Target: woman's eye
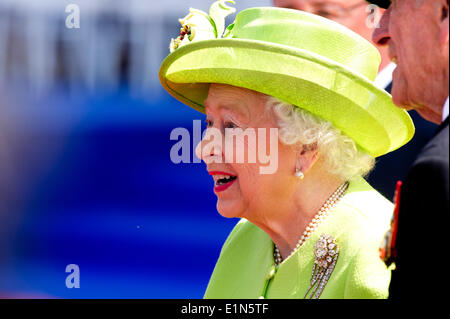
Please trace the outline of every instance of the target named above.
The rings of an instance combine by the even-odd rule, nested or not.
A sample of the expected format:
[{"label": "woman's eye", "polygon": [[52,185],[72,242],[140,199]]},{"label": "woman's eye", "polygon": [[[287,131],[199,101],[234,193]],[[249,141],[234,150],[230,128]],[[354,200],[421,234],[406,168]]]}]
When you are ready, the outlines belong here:
[{"label": "woman's eye", "polygon": [[224,122],[224,127],[227,128],[237,128],[237,125],[233,124],[235,123],[230,122],[226,122],[225,124]]}]

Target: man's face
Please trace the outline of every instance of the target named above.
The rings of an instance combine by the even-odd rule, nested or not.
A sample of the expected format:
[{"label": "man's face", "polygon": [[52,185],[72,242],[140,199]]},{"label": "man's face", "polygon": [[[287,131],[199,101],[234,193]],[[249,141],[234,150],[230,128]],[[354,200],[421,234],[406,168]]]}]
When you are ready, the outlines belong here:
[{"label": "man's face", "polygon": [[300,10],[316,14],[335,21],[349,28],[358,33],[360,27],[358,22],[360,21],[365,22],[365,15],[362,19],[358,19],[357,15],[362,11],[354,9],[361,9],[367,6],[367,3],[363,0],[273,0],[274,6],[299,10]]},{"label": "man's face", "polygon": [[[391,5],[380,20],[380,27],[373,32],[373,41],[381,45],[385,44],[389,45],[389,56],[398,65],[393,74],[393,81],[392,94],[394,103],[398,106],[407,109],[416,109],[424,118],[437,123],[441,120],[439,111],[429,106],[441,103],[436,101],[436,96],[442,96],[442,83],[448,82],[448,30],[446,42],[443,36],[443,24],[445,20],[445,13],[442,9],[442,0],[393,0]],[[448,29],[448,16],[446,29]],[[444,102],[442,100],[441,108]]]}]

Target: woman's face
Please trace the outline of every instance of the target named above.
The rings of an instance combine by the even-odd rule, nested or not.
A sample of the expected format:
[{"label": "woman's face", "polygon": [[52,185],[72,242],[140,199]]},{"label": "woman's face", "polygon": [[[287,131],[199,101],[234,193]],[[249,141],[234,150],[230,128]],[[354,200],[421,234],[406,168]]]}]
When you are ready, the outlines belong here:
[{"label": "woman's face", "polygon": [[[294,147],[285,145],[279,142],[277,133],[278,127],[273,113],[265,108],[266,97],[260,93],[245,89],[227,85],[211,84],[208,96],[205,101],[207,129],[201,143],[197,146],[196,153],[207,165],[207,169],[214,179],[214,191],[218,198],[217,207],[219,213],[225,217],[242,217],[247,218],[262,211],[279,207],[281,201],[293,191],[296,153]],[[269,164],[273,166],[276,160],[276,169],[263,171]],[[229,144],[230,133],[235,135],[234,144]],[[265,158],[261,156],[261,152],[270,156]],[[239,159],[237,153],[245,155]]]}]

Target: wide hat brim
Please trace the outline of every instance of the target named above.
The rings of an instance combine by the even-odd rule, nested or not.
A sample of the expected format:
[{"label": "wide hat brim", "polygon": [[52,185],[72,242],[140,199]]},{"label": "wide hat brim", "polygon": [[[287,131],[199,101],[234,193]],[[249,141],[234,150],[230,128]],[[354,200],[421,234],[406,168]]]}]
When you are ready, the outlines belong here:
[{"label": "wide hat brim", "polygon": [[374,86],[371,81],[351,71],[342,65],[329,59],[311,52],[283,45],[256,40],[229,38],[198,41],[182,46],[166,57],[160,68],[159,77],[163,86],[174,98],[205,114],[204,103],[211,83],[220,83],[249,89],[263,93],[300,107],[330,122],[348,136],[352,138],[359,147],[375,157],[382,155],[397,149],[408,142],[414,134],[414,126],[407,112],[394,106],[390,94]]}]

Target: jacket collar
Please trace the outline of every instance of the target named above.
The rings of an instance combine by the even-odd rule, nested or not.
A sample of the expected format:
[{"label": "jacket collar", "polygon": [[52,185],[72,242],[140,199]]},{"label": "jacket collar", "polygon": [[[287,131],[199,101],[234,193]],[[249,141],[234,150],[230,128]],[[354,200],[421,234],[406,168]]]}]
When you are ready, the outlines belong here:
[{"label": "jacket collar", "polygon": [[440,133],[443,129],[449,125],[449,121],[450,119],[448,115],[447,117],[439,126],[436,131],[434,135],[435,136]]},{"label": "jacket collar", "polygon": [[446,100],[446,101],[443,107],[442,114],[442,119],[443,123],[448,117],[449,113],[449,96]]}]

